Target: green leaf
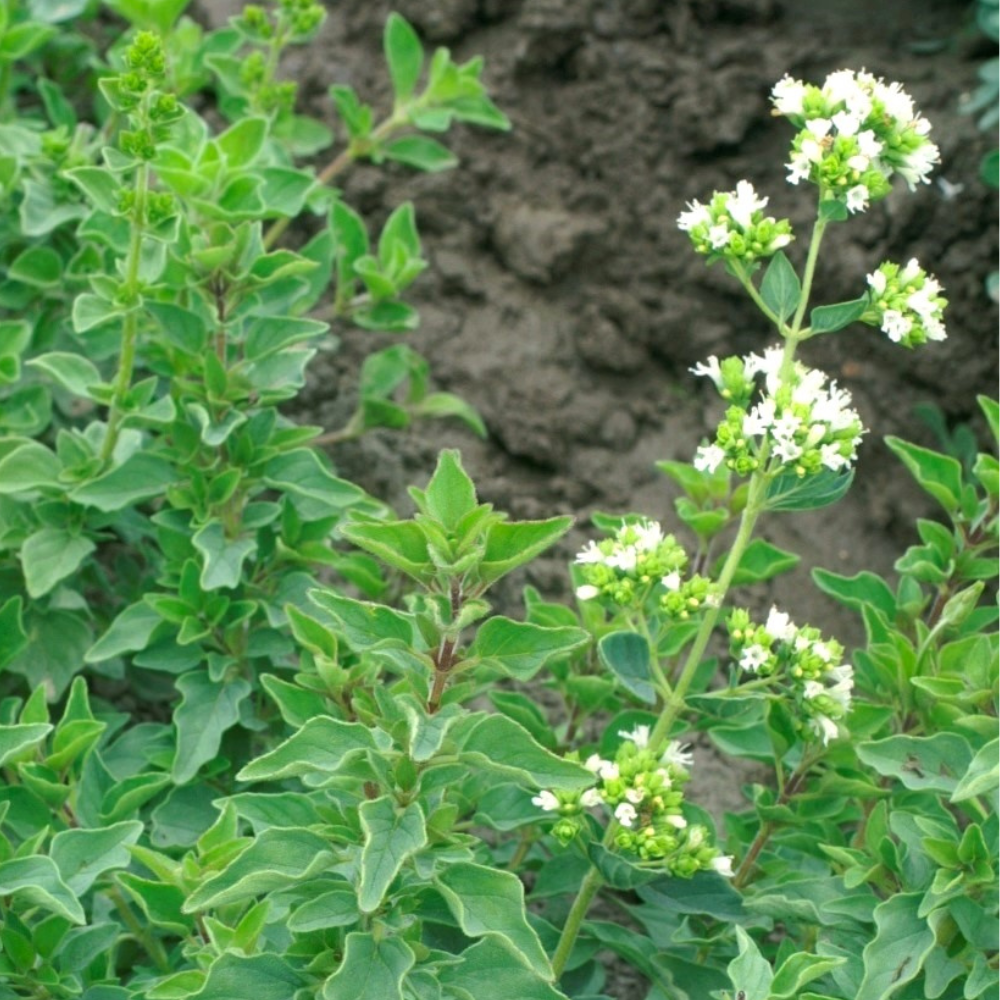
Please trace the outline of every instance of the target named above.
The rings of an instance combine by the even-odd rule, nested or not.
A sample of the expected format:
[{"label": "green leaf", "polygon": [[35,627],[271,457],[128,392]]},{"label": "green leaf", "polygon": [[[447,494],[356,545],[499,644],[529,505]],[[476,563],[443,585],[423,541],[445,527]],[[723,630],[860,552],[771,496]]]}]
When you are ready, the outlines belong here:
[{"label": "green leaf", "polygon": [[100,806],[100,817],[104,823],[111,824],[130,816],[135,816],[139,809],[170,783],[170,776],[158,772],[138,774],[117,782],[105,793]]},{"label": "green leaf", "polygon": [[28,641],[28,637],[24,631],[22,623],[22,613],[23,601],[19,595],[6,600],[0,607],[0,670],[22,652]]},{"label": "green leaf", "polygon": [[737,993],[741,991],[745,994],[745,1000],[768,1000],[773,976],[771,967],[761,954],[753,940],[741,927],[737,926],[736,931],[738,954],[728,965],[727,970],[734,989]]},{"label": "green leaf", "polygon": [[33,598],[39,598],[50,592],[63,580],[72,575],[96,548],[93,541],[63,528],[46,526],[25,539],[21,551],[21,560],[28,594]]},{"label": "green leaf", "polygon": [[55,33],[55,29],[48,25],[28,21],[9,28],[0,39],[0,60],[10,62],[20,60],[47,42]]},{"label": "green leaf", "polygon": [[73,300],[72,315],[73,328],[76,333],[83,333],[122,316],[125,310],[121,306],[95,294],[87,293],[82,293]]},{"label": "green leaf", "polygon": [[834,332],[844,328],[859,319],[863,315],[869,304],[869,295],[863,295],[859,299],[813,308],[810,314],[810,327],[814,335],[824,333]]},{"label": "green leaf", "polygon": [[491,771],[515,778],[536,788],[585,789],[593,784],[593,774],[581,765],[555,756],[538,744],[522,726],[503,716],[486,716],[474,724],[461,749],[461,756]]},{"label": "green leaf", "polygon": [[528,923],[525,910],[523,886],[517,876],[512,873],[474,864],[453,863],[439,873],[434,882],[463,932],[470,937],[493,936],[542,979],[551,979],[553,974],[547,955],[535,931]]},{"label": "green leaf", "polygon": [[959,802],[978,796],[992,794],[995,800],[1000,779],[1000,741],[994,739],[978,750],[951,796],[951,802]]},{"label": "green leaf", "polygon": [[257,542],[255,537],[228,539],[221,522],[211,520],[192,536],[191,542],[202,555],[203,561],[199,584],[206,591],[224,588],[235,588],[241,584],[244,562],[257,552]]},{"label": "green leaf", "polygon": [[412,617],[381,604],[359,601],[328,591],[309,591],[309,598],[318,606],[331,614],[336,620],[342,633],[351,647],[358,651],[388,643],[410,646],[414,644],[415,631]]},{"label": "green leaf", "polygon": [[761,297],[770,310],[783,322],[793,315],[799,303],[801,292],[801,285],[797,274],[784,253],[779,250],[773,257],[763,277],[760,288]]},{"label": "green leaf", "polygon": [[277,706],[284,720],[291,725],[296,727],[301,726],[316,716],[326,714],[328,710],[327,701],[320,694],[284,680],[273,674],[261,674],[260,679],[261,685]]},{"label": "green leaf", "polygon": [[877,934],[863,949],[864,975],[855,1000],[887,1000],[917,976],[927,956],[935,944],[934,932],[925,920],[917,916],[923,893],[899,893],[876,906],[874,912]]},{"label": "green leaf", "polygon": [[330,840],[306,829],[285,827],[264,830],[232,861],[220,872],[207,879],[192,893],[183,907],[184,913],[192,913],[247,900],[297,884],[330,868],[335,859]]},{"label": "green leaf", "polygon": [[348,541],[370,553],[386,564],[400,570],[420,582],[429,582],[436,574],[436,569],[428,551],[426,536],[418,525],[412,521],[378,522],[349,522],[340,528],[341,535]]},{"label": "green leaf", "polygon": [[153,633],[162,620],[158,612],[142,601],[127,607],[114,619],[106,632],[85,654],[84,659],[85,663],[98,663],[128,652],[137,652],[146,649]]},{"label": "green leaf", "polygon": [[301,448],[279,455],[267,463],[264,472],[265,485],[292,495],[299,513],[304,520],[316,520],[340,513],[361,502],[365,497],[364,492],[354,484],[335,476],[325,467],[318,454],[310,449]]},{"label": "green leaf", "polygon": [[138,451],[120,465],[106,473],[80,485],[69,493],[70,499],[85,506],[93,507],[106,513],[117,511],[150,498],[162,496],[167,486],[175,484],[178,473],[172,464],[161,458]]},{"label": "green leaf", "polygon": [[329,324],[315,320],[282,316],[266,316],[255,319],[248,332],[245,344],[245,353],[248,360],[255,361],[271,355],[289,346],[321,336],[329,330]]},{"label": "green leaf", "polygon": [[895,620],[897,608],[895,596],[885,581],[874,573],[863,571],[852,577],[847,577],[822,569],[817,568],[812,571],[813,581],[821,591],[846,606],[860,612],[866,607],[874,608],[881,612],[890,623]]},{"label": "green leaf", "polygon": [[415,962],[415,956],[406,943],[398,937],[384,937],[378,940],[369,932],[353,932],[347,935],[345,952],[339,968],[326,982],[321,994],[323,1000],[403,1000],[403,981]]},{"label": "green leaf", "polygon": [[421,510],[436,520],[449,532],[453,532],[462,519],[477,507],[477,499],[474,484],[462,467],[459,453],[454,450],[445,450],[440,453],[436,469],[425,491],[411,488],[410,493]]},{"label": "green leaf", "polygon": [[0,896],[13,896],[64,918],[72,923],[85,924],[86,916],[75,894],[64,882],[54,861],[48,856],[35,856],[13,859],[0,863]]},{"label": "green leaf", "polygon": [[29,641],[25,650],[10,662],[7,669],[22,674],[32,687],[44,686],[50,701],[59,698],[72,679],[83,667],[83,656],[94,640],[84,612],[63,610],[51,607],[29,614],[26,624]]},{"label": "green leaf", "polygon": [[52,725],[45,723],[31,723],[0,726],[0,767],[11,761],[16,761],[29,751],[43,743],[48,735],[53,729]]},{"label": "green leaf", "polygon": [[12,280],[43,288],[48,288],[58,285],[62,277],[63,269],[62,258],[50,247],[40,245],[28,248],[18,255],[11,263],[8,269],[8,277]]},{"label": "green leaf", "polygon": [[73,893],[81,895],[89,889],[101,874],[112,869],[128,868],[132,859],[126,845],[136,844],[143,831],[143,823],[136,821],[127,821],[99,829],[70,829],[59,832],[53,837],[49,850],[49,855],[58,867],[62,878]]},{"label": "green leaf", "polygon": [[282,958],[275,954],[262,954],[247,956],[232,952],[226,952],[213,963],[201,988],[195,993],[184,992],[183,996],[192,1000],[289,1000],[303,984],[301,976]]},{"label": "green leaf", "polygon": [[456,417],[481,438],[486,439],[488,432],[480,414],[470,404],[460,397],[448,392],[435,392],[426,396],[418,403],[411,406],[410,411],[415,417],[424,417],[439,418]]},{"label": "green leaf", "polygon": [[530,561],[553,544],[570,529],[573,522],[572,517],[564,516],[541,521],[507,522],[493,524],[487,537],[483,560],[480,566],[480,577],[484,583],[492,583],[515,568]]},{"label": "green leaf", "polygon": [[13,494],[32,491],[41,487],[58,487],[62,466],[60,461],[52,451],[38,442],[31,441],[16,447],[0,460],[0,494]]},{"label": "green leaf", "polygon": [[589,633],[582,629],[573,627],[547,627],[515,621],[501,616],[494,616],[484,623],[478,631],[475,640],[467,653],[468,657],[477,657],[490,666],[501,670],[507,675],[523,681],[529,680],[547,662],[554,657],[566,655],[589,643]]},{"label": "green leaf", "polygon": [[380,907],[386,892],[408,857],[427,844],[427,834],[423,810],[418,802],[412,802],[399,811],[393,798],[385,796],[377,799],[363,802],[359,808],[360,821],[365,838],[360,861],[357,905],[363,913],[372,913]]},{"label": "green leaf", "polygon": [[730,923],[744,920],[746,916],[741,896],[724,877],[713,872],[699,872],[689,879],[682,879],[661,876],[656,880],[638,889],[638,894],[642,899],[667,912],[683,914],[707,915],[717,920]]},{"label": "green leaf", "polygon": [[656,693],[651,680],[650,651],[647,640],[635,632],[619,631],[603,636],[598,645],[598,652],[602,663],[617,676],[622,683],[629,691],[646,704],[654,704],[656,700]]},{"label": "green leaf", "polygon": [[950,515],[959,511],[963,489],[961,464],[954,458],[907,442],[893,436],[886,436],[885,443],[901,460],[924,491],[936,499]]},{"label": "green leaf", "polygon": [[240,720],[240,704],[251,694],[251,684],[242,677],[232,677],[219,682],[213,681],[206,672],[199,670],[182,675],[174,682],[183,699],[174,711],[174,720],[177,732],[177,750],[171,773],[175,783],[184,784],[195,776],[202,765],[212,760],[218,753],[223,734]]},{"label": "green leaf", "polygon": [[237,170],[250,165],[257,159],[267,138],[268,128],[267,118],[249,117],[241,120],[219,135],[215,141],[230,170]]},{"label": "green leaf", "polygon": [[388,159],[427,172],[439,172],[453,168],[459,163],[458,157],[442,144],[426,136],[418,135],[409,135],[388,142],[380,147],[380,152]]},{"label": "green leaf", "polygon": [[834,199],[831,199],[820,202],[818,209],[818,218],[827,222],[835,222],[846,221],[849,217],[849,213],[844,202]]},{"label": "green leaf", "polygon": [[617,890],[633,890],[660,876],[660,872],[641,867],[628,857],[609,850],[595,840],[588,845],[587,854],[594,866],[600,874],[605,884]]},{"label": "green leaf", "polygon": [[376,743],[370,730],[361,724],[322,717],[311,720],[296,733],[273,750],[244,766],[237,776],[240,781],[275,780],[293,776],[322,772],[333,774],[351,762],[351,757],[357,752],[376,748]]},{"label": "green leaf", "polygon": [[776,971],[770,989],[771,1000],[797,1000],[801,995],[802,988],[808,983],[843,965],[847,959],[839,957],[828,957],[802,952],[789,956]]},{"label": "green leaf", "polygon": [[[511,952],[497,936],[490,935],[461,953],[462,962],[442,966],[438,974],[439,981],[451,990],[453,996],[481,1000],[566,1000],[566,995],[538,976],[527,967],[511,961]],[[335,1000],[332,996],[326,1000]]]},{"label": "green leaf", "polygon": [[81,355],[67,352],[50,352],[29,360],[27,364],[39,369],[54,380],[63,388],[75,395],[84,398],[93,398],[90,389],[103,381],[100,372],[93,363]]},{"label": "green leaf", "polygon": [[854,470],[842,474],[828,469],[824,469],[817,474],[801,478],[794,472],[780,473],[767,486],[767,497],[765,509],[775,511],[794,511],[818,509],[833,504],[846,494],[854,478]]},{"label": "green leaf", "polygon": [[800,561],[800,557],[790,552],[781,549],[760,538],[751,541],[744,551],[732,581],[733,586],[741,586],[765,581],[795,568]]},{"label": "green leaf", "polygon": [[859,758],[882,775],[898,778],[907,788],[917,790],[932,790],[950,794],[954,792],[960,779],[966,772],[972,760],[972,752],[966,740],[954,733],[939,732],[929,737],[898,735],[858,744],[856,750]]},{"label": "green leaf", "polygon": [[294,933],[304,933],[333,927],[350,926],[358,922],[360,916],[356,893],[353,887],[345,883],[343,886],[331,889],[297,907],[290,912],[287,923],[288,929]]},{"label": "green leaf", "polygon": [[383,38],[385,55],[388,65],[396,102],[401,103],[405,101],[412,95],[422,69],[424,58],[423,47],[415,31],[403,17],[394,11],[387,19]]},{"label": "green leaf", "polygon": [[99,210],[110,215],[116,215],[119,211],[122,186],[117,177],[108,168],[92,167],[79,167],[65,172],[64,175],[76,184]]},{"label": "green leaf", "polygon": [[991,430],[995,443],[1000,443],[1000,405],[997,401],[985,396],[979,395],[977,400]]}]

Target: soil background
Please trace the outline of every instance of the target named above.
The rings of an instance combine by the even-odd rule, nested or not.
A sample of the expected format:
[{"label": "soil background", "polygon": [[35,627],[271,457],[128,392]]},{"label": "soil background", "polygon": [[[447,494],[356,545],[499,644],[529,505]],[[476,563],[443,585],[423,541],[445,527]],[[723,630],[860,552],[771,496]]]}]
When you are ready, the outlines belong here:
[{"label": "soil background", "polygon": [[[916,404],[935,402],[953,425],[970,420],[985,443],[974,395],[997,392],[997,310],[983,286],[997,259],[997,202],[978,177],[980,161],[997,139],[958,111],[983,61],[997,52],[974,27],[971,3],[945,0],[787,0],[338,0],[315,45],[289,53],[283,70],[300,81],[303,109],[337,127],[327,93],[330,83],[348,83],[384,114],[391,105],[380,41],[385,17],[396,8],[430,45],[446,44],[460,60],[483,54],[489,92],[514,125],[507,135],[459,126],[445,140],[463,161],[457,170],[429,177],[394,167],[355,166],[343,182],[344,198],[377,225],[400,201],[413,200],[430,267],[412,289],[423,322],[407,341],[430,360],[436,387],[459,394],[480,410],[490,432],[482,441],[453,421],[423,421],[409,433],[376,432],[333,453],[340,472],[408,514],[407,484],[425,484],[441,447],[458,447],[483,499],[519,519],[574,514],[578,524],[560,550],[534,564],[499,597],[516,616],[521,585],[529,581],[553,600],[571,599],[566,562],[590,535],[589,513],[640,511],[673,527],[673,487],[653,466],[657,459],[689,460],[701,438],[712,433],[723,409],[711,385],[687,369],[708,356],[762,350],[771,340],[768,325],[722,267],[706,268],[675,224],[686,203],[748,179],[770,199],[769,212],[791,218],[799,237],[789,253],[800,264],[813,215],[813,189],[784,182],[791,128],[770,114],[769,90],[785,73],[817,83],[838,68],[862,69],[903,83],[930,122],[943,158],[932,183],[911,194],[901,184],[885,202],[827,232],[814,303],[855,299],[879,261],[917,258],[942,281],[949,300],[947,342],[909,353],[861,325],[804,346],[802,356],[850,389],[868,430],[853,488],[841,503],[816,513],[774,516],[762,526],[765,538],[802,556],[801,568],[745,599],[761,608],[776,600],[794,616],[852,643],[860,640],[857,621],[814,590],[807,571],[817,565],[850,575],[867,568],[891,577],[893,561],[915,540],[914,519],[935,513],[881,440],[888,433],[936,447],[932,432],[913,415]],[[365,356],[394,338],[341,329],[341,350],[318,357],[295,416],[330,430],[343,426],[354,407],[357,370]],[[702,750],[690,797],[720,807],[738,802],[740,776]],[[621,969],[606,989],[620,1000],[646,995]],[[231,5],[203,0],[199,13],[217,24]]]}]

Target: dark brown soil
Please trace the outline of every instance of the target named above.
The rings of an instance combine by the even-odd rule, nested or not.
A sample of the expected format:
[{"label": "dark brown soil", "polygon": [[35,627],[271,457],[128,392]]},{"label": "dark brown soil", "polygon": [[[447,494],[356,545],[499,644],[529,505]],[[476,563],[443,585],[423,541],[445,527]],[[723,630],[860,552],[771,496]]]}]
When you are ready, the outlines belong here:
[{"label": "dark brown soil", "polygon": [[[942,280],[949,298],[949,341],[914,352],[901,351],[872,329],[858,326],[808,346],[805,355],[850,388],[870,432],[852,492],[836,508],[773,519],[764,530],[774,541],[802,553],[804,562],[850,573],[866,567],[885,572],[912,537],[913,515],[929,510],[880,439],[889,432],[934,445],[929,429],[913,417],[914,405],[933,400],[956,422],[975,416],[974,393],[997,391],[996,310],[982,284],[997,258],[996,197],[977,178],[980,159],[994,139],[957,110],[988,50],[969,19],[969,4],[939,0],[883,0],[874,24],[871,3],[851,0],[799,5],[760,0],[400,0],[395,5],[432,44],[447,44],[461,59],[483,53],[490,90],[514,123],[509,135],[460,128],[447,138],[464,162],[457,171],[427,177],[398,169],[357,167],[344,182],[345,197],[375,220],[406,198],[414,201],[431,267],[414,288],[423,323],[409,342],[430,359],[438,386],[463,395],[484,415],[490,437],[482,442],[454,423],[423,422],[410,434],[376,433],[335,453],[341,470],[405,508],[404,486],[427,478],[439,447],[459,447],[483,497],[520,518],[573,512],[584,530],[590,510],[637,510],[671,522],[673,489],[652,465],[659,458],[686,459],[719,417],[719,399],[686,369],[709,355],[760,350],[771,339],[765,322],[720,267],[707,269],[674,224],[685,203],[748,178],[805,234],[812,210],[811,193],[784,183],[789,127],[769,114],[768,89],[786,72],[817,81],[835,68],[864,68],[904,83],[932,122],[943,160],[937,182],[910,194],[904,187],[866,214],[831,230],[819,273],[818,300],[839,301],[861,293],[865,274],[883,260],[917,257]],[[289,58],[311,112],[333,120],[325,93],[330,82],[349,82],[378,107],[388,107],[380,31],[391,5],[381,0],[341,0],[333,9],[318,44]],[[367,352],[392,342],[390,337],[345,330],[341,353],[317,359],[300,415],[332,429],[342,425],[353,406],[356,367]],[[774,588],[796,616],[849,623],[813,596],[804,570]],[[529,576],[555,597],[568,591],[562,562],[539,562]]]},{"label": "dark brown soil", "polygon": [[[429,43],[448,45],[461,59],[483,54],[490,91],[515,126],[509,135],[460,128],[447,138],[464,162],[454,173],[420,177],[402,169],[356,168],[344,182],[345,198],[376,221],[403,200],[414,200],[430,268],[414,289],[423,324],[408,342],[430,359],[437,386],[460,394],[481,411],[490,433],[484,442],[454,423],[423,423],[409,434],[375,433],[334,453],[341,472],[406,511],[405,485],[426,481],[440,447],[459,447],[483,497],[520,519],[574,513],[579,525],[563,551],[532,566],[526,578],[555,599],[570,596],[565,561],[586,536],[589,512],[637,510],[672,524],[672,487],[653,467],[657,459],[688,459],[721,414],[717,396],[686,370],[709,355],[761,350],[771,340],[766,323],[721,268],[706,269],[674,222],[686,203],[748,179],[805,235],[811,216],[811,193],[784,181],[790,128],[770,115],[769,89],[785,72],[817,82],[837,68],[861,68],[903,82],[932,123],[943,161],[935,182],[911,195],[903,188],[864,215],[830,231],[820,269],[816,301],[854,299],[879,261],[917,258],[941,279],[949,299],[949,341],[913,353],[898,349],[870,327],[856,327],[808,346],[803,355],[850,389],[869,430],[853,491],[835,508],[772,519],[763,530],[772,541],[803,555],[802,568],[748,601],[781,601],[793,615],[849,640],[858,639],[855,622],[811,588],[807,568],[818,565],[849,574],[866,568],[890,575],[893,561],[914,538],[913,518],[932,512],[880,439],[890,432],[934,446],[932,434],[912,413],[918,403],[935,402],[953,423],[976,418],[975,393],[997,390],[996,308],[983,287],[997,260],[997,197],[978,180],[979,161],[995,139],[957,111],[990,49],[970,21],[971,3],[941,0],[834,0],[806,4],[773,0],[395,0],[338,0],[316,45],[288,58],[311,113],[334,121],[325,88],[347,81],[379,108],[389,108],[380,34],[388,11],[399,9]],[[334,430],[352,411],[360,359],[392,339],[347,329],[341,353],[318,358],[298,416]],[[732,802],[731,772],[717,768],[714,783],[697,783],[692,795]],[[645,988],[620,981],[607,989],[621,1000],[645,996]],[[217,21],[226,4],[205,3],[201,11]]]}]

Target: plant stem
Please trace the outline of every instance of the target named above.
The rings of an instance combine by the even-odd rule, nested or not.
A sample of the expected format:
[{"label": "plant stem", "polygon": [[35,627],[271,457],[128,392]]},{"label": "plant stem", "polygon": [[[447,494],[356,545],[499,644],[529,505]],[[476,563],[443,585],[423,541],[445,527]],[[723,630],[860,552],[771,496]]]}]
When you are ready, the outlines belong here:
[{"label": "plant stem", "polygon": [[[316,181],[319,186],[325,186],[338,176],[356,159],[368,152],[373,145],[388,137],[392,132],[406,124],[406,116],[396,112],[374,129],[366,142],[359,146],[352,142],[332,160],[317,174]],[[288,228],[293,220],[291,216],[275,220],[264,234],[263,245],[265,250],[271,249]]]},{"label": "plant stem", "polygon": [[124,291],[130,307],[123,320],[122,344],[118,370],[101,456],[102,465],[106,465],[110,460],[117,442],[123,417],[124,401],[130,387],[134,368],[138,325],[138,311],[132,302],[138,294],[142,244],[145,227],[146,206],[149,177],[149,165],[143,161],[137,168],[134,210],[129,248],[126,263]]},{"label": "plant stem", "polygon": [[[767,488],[771,478],[768,444],[766,440],[760,449],[758,469],[750,477],[747,500],[732,547],[720,574],[718,603],[707,610],[669,699],[665,705],[649,737],[649,747],[655,751],[664,744],[674,723],[686,707],[685,697],[694,679],[717,622],[734,576],[752,536],[758,519],[766,506]],[[800,340],[801,325],[806,312],[820,246],[827,222],[818,217],[813,230],[802,280],[801,296],[790,326],[786,328],[762,302],[754,287],[750,295],[785,336],[785,345],[779,377],[780,382],[785,383],[792,375],[796,348]],[[571,908],[553,959],[557,979],[564,968],[588,908],[599,888],[601,880],[597,870],[591,867]],[[613,821],[604,838],[605,847],[609,843],[616,825]],[[792,777],[785,791],[793,790],[795,783]]]},{"label": "plant stem", "polygon": [[161,973],[165,974],[172,971],[172,967],[166,951],[161,942],[140,923],[118,886],[111,886],[108,890],[108,894],[132,935],[140,942],[147,954],[153,961]]}]

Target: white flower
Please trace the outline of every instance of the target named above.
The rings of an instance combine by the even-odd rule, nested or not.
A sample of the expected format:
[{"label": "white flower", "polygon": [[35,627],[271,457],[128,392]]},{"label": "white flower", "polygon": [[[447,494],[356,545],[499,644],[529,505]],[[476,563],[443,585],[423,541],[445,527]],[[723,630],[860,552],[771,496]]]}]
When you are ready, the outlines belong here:
[{"label": "white flower", "polygon": [[612,766],[611,762],[604,759],[595,753],[589,756],[583,765],[593,773],[604,776],[601,774],[605,768]]},{"label": "white flower", "polygon": [[687,769],[693,765],[694,761],[693,755],[690,751],[690,744],[683,744],[679,741],[671,739],[660,758],[661,763],[671,766]]},{"label": "white flower", "polygon": [[681,585],[681,574],[676,570],[661,578],[661,583],[664,588],[671,592],[679,590]]},{"label": "white flower", "polygon": [[591,600],[599,596],[600,592],[597,587],[589,584],[585,584],[576,588],[575,594],[578,599],[582,601],[586,601]]},{"label": "white flower", "polygon": [[715,444],[699,446],[693,460],[694,469],[705,472],[714,473],[725,460],[726,454],[724,450]]},{"label": "white flower", "polygon": [[627,546],[616,549],[610,556],[606,557],[605,564],[612,568],[616,568],[626,573],[634,571],[637,564],[638,555],[634,547],[630,546]]},{"label": "white flower", "polygon": [[887,276],[880,270],[866,276],[868,284],[871,288],[876,297],[883,295],[887,286]]},{"label": "white flower", "polygon": [[631,731],[619,731],[617,735],[622,738],[633,742],[638,749],[643,749],[648,746],[650,734],[650,725],[637,725],[635,729]]},{"label": "white flower", "polygon": [[927,141],[904,156],[901,163],[896,165],[896,170],[903,177],[911,191],[915,190],[917,183],[929,183],[929,174],[935,165],[940,162],[940,155],[938,147],[932,142]]},{"label": "white flower", "polygon": [[773,454],[777,458],[784,464],[791,464],[803,455],[803,448],[790,439],[776,439],[773,448]]},{"label": "white flower", "polygon": [[544,790],[532,798],[532,804],[542,809],[547,812],[559,810],[560,805],[559,799],[553,792],[548,790]]},{"label": "white flower", "polygon": [[808,180],[811,170],[811,160],[804,154],[800,152],[794,154],[787,166],[789,173],[787,180],[790,184],[797,185],[800,180]]},{"label": "white flower", "polygon": [[766,663],[770,656],[770,651],[765,647],[759,644],[751,644],[744,649],[741,655],[739,663],[740,667],[744,670],[755,674],[765,662]]},{"label": "white flower", "polygon": [[605,782],[619,779],[620,773],[618,766],[615,762],[609,761],[602,761],[601,766],[598,772],[600,778]]},{"label": "white flower", "polygon": [[733,866],[734,857],[727,855],[720,855],[711,860],[711,866],[712,870],[726,877],[733,877],[734,873]]},{"label": "white flower", "polygon": [[849,212],[854,213],[867,209],[870,194],[868,188],[864,184],[860,184],[848,189],[845,204]]},{"label": "white flower", "polygon": [[634,806],[630,803],[624,802],[617,806],[614,813],[616,820],[623,826],[631,828],[638,814]]},{"label": "white flower", "polygon": [[821,737],[824,744],[828,744],[829,740],[838,736],[838,728],[836,722],[824,715],[820,714],[810,719],[810,727]]},{"label": "white flower", "polygon": [[580,564],[603,563],[605,558],[604,553],[600,550],[595,541],[591,540],[583,550],[577,554],[575,562]]},{"label": "white flower", "polygon": [[894,343],[900,343],[912,328],[912,320],[899,311],[890,309],[883,313],[881,328]]},{"label": "white flower", "polygon": [[796,80],[787,74],[772,87],[771,96],[776,112],[782,115],[789,115],[798,116],[803,114],[804,108],[803,104],[806,90],[806,86],[802,81]]},{"label": "white flower", "polygon": [[631,788],[626,789],[625,796],[628,801],[634,805],[640,804],[646,796],[645,790],[640,788]]},{"label": "white flower", "polygon": [[720,364],[718,357],[714,355],[709,357],[707,363],[700,362],[688,370],[696,376],[705,376],[710,378],[718,389],[723,389],[723,382]]},{"label": "white flower", "polygon": [[872,160],[876,159],[883,150],[883,144],[876,138],[875,133],[869,129],[858,133],[857,140],[860,154]]},{"label": "white flower", "polygon": [[750,182],[744,180],[737,183],[736,192],[730,195],[727,204],[727,209],[730,215],[745,232],[752,224],[752,216],[754,212],[765,207],[769,201],[767,197],[759,198]]},{"label": "white flower", "polygon": [[654,551],[663,541],[663,532],[659,523],[654,521],[642,521],[632,527],[636,537],[636,545],[639,550],[645,552]]},{"label": "white flower", "polygon": [[914,108],[913,101],[898,82],[887,84],[880,81],[875,83],[874,92],[875,97],[882,101],[889,115],[894,118],[901,124],[906,124],[912,121],[914,117]]},{"label": "white flower", "polygon": [[839,443],[836,442],[820,445],[821,464],[832,471],[836,472],[849,467],[851,463],[849,458],[845,457],[841,452]]},{"label": "white flower", "polygon": [[708,235],[709,242],[713,249],[719,250],[728,245],[730,232],[726,222],[722,222],[709,228]]},{"label": "white flower", "polygon": [[687,841],[689,847],[697,849],[704,843],[705,833],[704,827],[696,825],[690,829]]},{"label": "white flower", "polygon": [[689,231],[700,225],[711,223],[712,219],[708,206],[702,204],[697,201],[693,201],[688,204],[688,211],[681,213],[678,219],[678,228],[684,231]]},{"label": "white flower", "polygon": [[854,136],[858,131],[861,124],[861,119],[857,115],[845,110],[837,113],[832,116],[832,123],[840,135],[847,136]]},{"label": "white flower", "polygon": [[603,796],[599,790],[595,788],[587,789],[581,796],[580,803],[585,808],[592,808],[601,805],[604,801]]},{"label": "white flower", "polygon": [[663,817],[663,821],[677,829],[684,829],[688,826],[688,822],[683,816],[670,814]]},{"label": "white flower", "polygon": [[899,280],[904,284],[908,284],[920,277],[923,272],[923,270],[917,258],[911,258],[899,273]]},{"label": "white flower", "polygon": [[791,642],[794,638],[797,630],[789,615],[779,611],[776,607],[772,606],[765,624],[765,629],[776,641]]}]

